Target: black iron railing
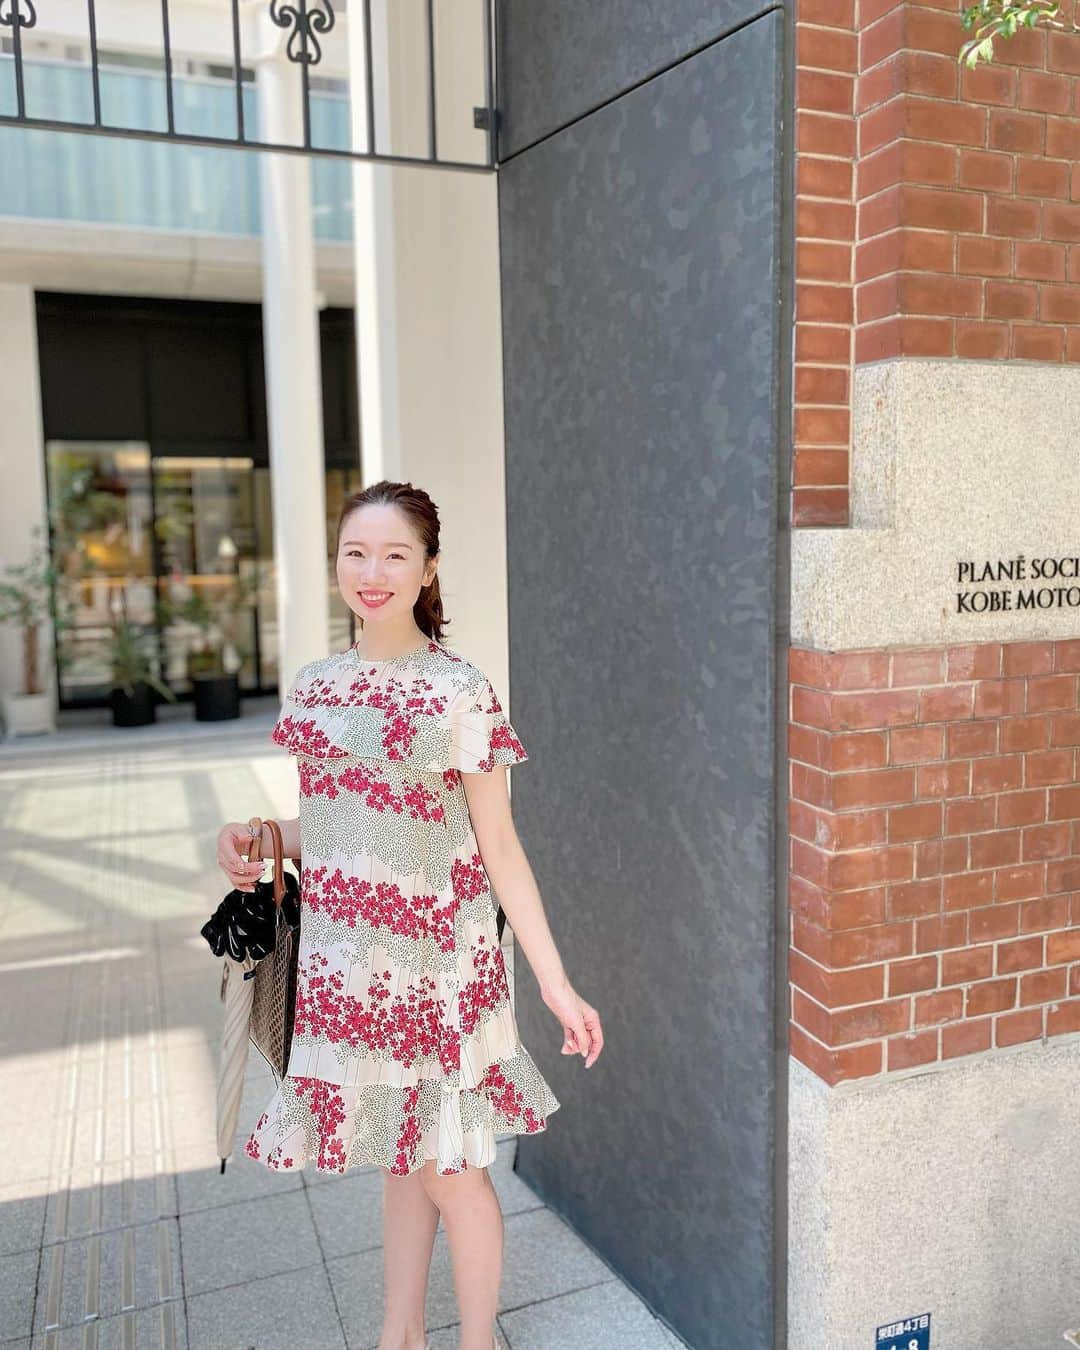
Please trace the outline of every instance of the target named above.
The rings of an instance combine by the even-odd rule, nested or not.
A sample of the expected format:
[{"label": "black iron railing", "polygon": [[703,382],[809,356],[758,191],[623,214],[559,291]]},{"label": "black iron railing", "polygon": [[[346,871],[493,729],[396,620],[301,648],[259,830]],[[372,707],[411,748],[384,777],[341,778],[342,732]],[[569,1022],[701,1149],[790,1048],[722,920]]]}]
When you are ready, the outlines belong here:
[{"label": "black iron railing", "polygon": [[160,0],[163,54],[166,128],[156,130],[105,123],[102,112],[100,61],[95,0],[86,0],[88,26],[93,114],[91,121],[31,115],[27,109],[23,33],[38,26],[38,8],[47,6],[49,0],[0,0],[0,36],[8,31],[14,70],[16,112],[0,114],[0,124],[143,139],[165,140],[201,146],[224,146],[485,172],[495,168],[495,111],[493,105],[493,0],[454,0],[465,16],[471,3],[481,7],[485,104],[473,107],[473,127],[485,131],[485,159],[467,162],[439,156],[436,89],[437,59],[433,0],[426,3],[426,43],[427,155],[393,154],[376,150],[375,70],[372,43],[371,0],[350,0],[349,21],[363,23],[365,38],[366,147],[345,149],[317,145],[312,142],[310,71],[324,56],[321,41],[335,26],[334,0],[299,0],[295,3],[267,0],[270,20],[289,33],[285,48],[286,58],[298,68],[302,89],[303,129],[301,142],[271,142],[248,135],[243,101],[240,0],[231,0],[231,55],[236,101],[236,127],[234,135],[205,135],[177,129],[174,102],[173,44],[170,28],[169,0]]}]

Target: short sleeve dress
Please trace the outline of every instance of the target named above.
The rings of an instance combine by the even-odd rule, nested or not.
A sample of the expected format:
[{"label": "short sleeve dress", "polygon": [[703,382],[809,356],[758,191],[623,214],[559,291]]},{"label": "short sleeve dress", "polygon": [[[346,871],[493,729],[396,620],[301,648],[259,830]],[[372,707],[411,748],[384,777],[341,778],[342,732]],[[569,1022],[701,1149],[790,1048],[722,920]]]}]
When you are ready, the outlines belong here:
[{"label": "short sleeve dress", "polygon": [[560,1104],[518,1036],[496,924],[496,904],[472,826],[461,775],[519,763],[529,758],[483,671],[431,638],[424,646],[396,658],[370,662],[351,648],[301,667],[286,696],[271,739],[296,757],[299,777],[301,919],[294,1035],[286,1073],[246,1142],[247,1155],[272,1169],[335,1172],[373,1163],[395,1175],[407,1175],[433,1158],[441,1175],[493,1162],[497,1133],[537,1133]]}]

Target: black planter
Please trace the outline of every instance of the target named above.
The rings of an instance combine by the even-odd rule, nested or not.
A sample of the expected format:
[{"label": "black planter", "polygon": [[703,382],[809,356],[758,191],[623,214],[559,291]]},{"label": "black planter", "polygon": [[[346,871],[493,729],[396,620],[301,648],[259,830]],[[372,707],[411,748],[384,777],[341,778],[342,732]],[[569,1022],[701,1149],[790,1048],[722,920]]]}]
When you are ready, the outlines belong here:
[{"label": "black planter", "polygon": [[215,721],[235,719],[241,715],[239,679],[237,673],[213,676],[194,676],[192,680],[195,721]]},{"label": "black planter", "polygon": [[139,681],[133,684],[134,695],[129,695],[121,688],[113,688],[110,693],[110,699],[113,717],[113,725],[119,727],[134,727],[154,723],[156,719],[156,702],[154,689],[146,683]]}]

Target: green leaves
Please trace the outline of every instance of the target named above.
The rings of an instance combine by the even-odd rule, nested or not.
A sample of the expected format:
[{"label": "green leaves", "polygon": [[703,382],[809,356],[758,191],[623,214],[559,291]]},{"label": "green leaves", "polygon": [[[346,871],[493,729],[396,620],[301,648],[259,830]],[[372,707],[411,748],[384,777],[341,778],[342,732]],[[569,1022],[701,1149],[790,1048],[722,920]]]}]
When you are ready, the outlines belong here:
[{"label": "green leaves", "polygon": [[1029,0],[1021,4],[1013,4],[1006,0],[981,0],[962,11],[961,22],[964,31],[974,31],[976,35],[961,45],[957,61],[973,69],[981,60],[989,64],[994,58],[994,39],[998,37],[1009,39],[1022,27],[1032,29],[1041,21],[1050,26],[1062,28],[1066,25],[1055,22],[1060,11],[1060,0]]}]

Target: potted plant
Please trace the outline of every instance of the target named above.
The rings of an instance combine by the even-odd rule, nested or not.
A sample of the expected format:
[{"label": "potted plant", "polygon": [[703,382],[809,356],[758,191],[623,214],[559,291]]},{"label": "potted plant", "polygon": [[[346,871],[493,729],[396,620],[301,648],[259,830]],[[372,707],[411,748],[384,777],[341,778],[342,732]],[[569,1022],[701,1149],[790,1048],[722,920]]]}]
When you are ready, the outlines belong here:
[{"label": "potted plant", "polygon": [[5,692],[2,701],[4,723],[9,738],[19,735],[49,733],[55,730],[53,694],[44,685],[41,629],[47,619],[51,620],[54,645],[63,630],[71,624],[70,605],[57,600],[57,575],[44,542],[42,525],[33,526],[34,543],[32,555],[26,563],[6,566],[7,581],[0,582],[0,624],[18,626],[22,635],[21,688],[18,692]]},{"label": "potted plant", "polygon": [[177,702],[176,694],[157,675],[145,650],[146,635],[123,616],[113,622],[108,642],[111,671],[110,699],[114,726],[127,727],[146,725],[156,720],[155,691],[170,702]]},{"label": "potted plant", "polygon": [[196,721],[214,721],[238,718],[241,714],[239,671],[251,647],[236,636],[258,593],[261,571],[253,566],[247,574],[234,577],[220,592],[212,595],[202,589],[191,588],[183,600],[170,602],[172,616],[193,626],[198,633],[187,655],[188,676],[192,684]]}]

